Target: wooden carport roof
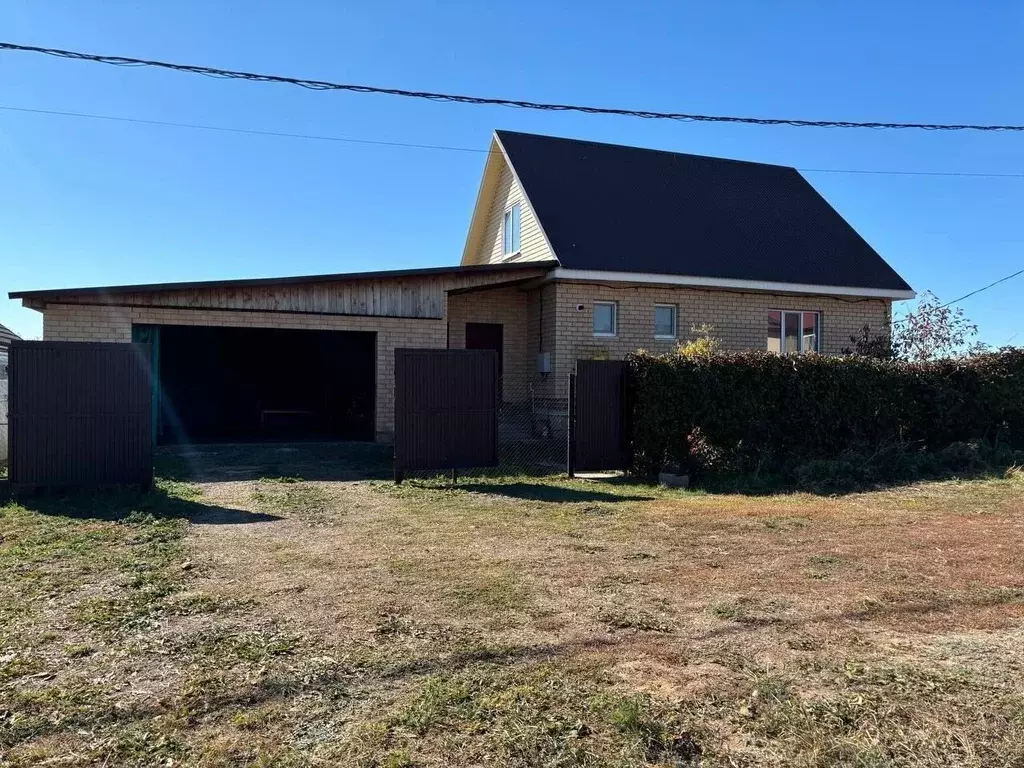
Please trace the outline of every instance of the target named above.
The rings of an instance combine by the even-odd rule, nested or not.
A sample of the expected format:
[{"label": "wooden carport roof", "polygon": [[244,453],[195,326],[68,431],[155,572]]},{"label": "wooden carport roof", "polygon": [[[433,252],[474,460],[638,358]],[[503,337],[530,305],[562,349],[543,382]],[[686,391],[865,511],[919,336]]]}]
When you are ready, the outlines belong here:
[{"label": "wooden carport roof", "polygon": [[98,305],[119,307],[366,316],[436,319],[444,317],[447,294],[467,289],[516,284],[544,277],[556,264],[552,262],[523,262],[514,264],[497,264],[270,278],[95,287],[12,292],[9,297],[22,299],[24,305],[41,311],[52,305]]},{"label": "wooden carport roof", "polygon": [[270,287],[319,283],[396,279],[409,277],[482,275],[498,272],[527,270],[544,271],[558,267],[557,261],[540,262],[507,263],[465,266],[458,265],[450,266],[408,269],[261,278],[251,278],[205,281],[193,281],[33,290],[9,292],[9,299],[38,299],[46,301],[56,301],[67,298],[93,296],[107,296],[130,293],[145,293],[216,288],[237,288]]}]

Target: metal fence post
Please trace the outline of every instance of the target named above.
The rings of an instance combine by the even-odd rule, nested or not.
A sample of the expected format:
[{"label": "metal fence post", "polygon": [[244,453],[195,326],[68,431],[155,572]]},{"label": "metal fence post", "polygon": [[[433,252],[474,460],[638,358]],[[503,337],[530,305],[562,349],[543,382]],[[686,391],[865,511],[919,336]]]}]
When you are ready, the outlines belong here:
[{"label": "metal fence post", "polygon": [[568,402],[567,425],[567,454],[566,461],[568,478],[573,478],[575,475],[576,431],[575,427],[576,417],[576,373],[570,373],[568,377]]}]

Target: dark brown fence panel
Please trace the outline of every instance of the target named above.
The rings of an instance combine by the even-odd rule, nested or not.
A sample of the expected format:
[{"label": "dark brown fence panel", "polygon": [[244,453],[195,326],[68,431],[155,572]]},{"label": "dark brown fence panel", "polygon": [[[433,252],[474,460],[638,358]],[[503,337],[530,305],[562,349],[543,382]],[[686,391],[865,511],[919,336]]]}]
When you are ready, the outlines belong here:
[{"label": "dark brown fence panel", "polygon": [[491,350],[442,350],[396,349],[395,369],[395,477],[399,482],[406,471],[460,469],[498,466],[497,438],[498,366],[496,353]]},{"label": "dark brown fence panel", "polygon": [[627,367],[626,362],[618,361],[578,360],[574,386],[574,412],[570,417],[572,421],[569,471],[590,471],[626,469],[629,463],[628,438],[626,423],[625,387]]},{"label": "dark brown fence panel", "polygon": [[95,486],[115,484],[139,484],[148,488],[152,480],[151,392],[148,345],[109,343],[49,342],[15,342],[10,349],[9,392],[10,483],[15,486]]}]

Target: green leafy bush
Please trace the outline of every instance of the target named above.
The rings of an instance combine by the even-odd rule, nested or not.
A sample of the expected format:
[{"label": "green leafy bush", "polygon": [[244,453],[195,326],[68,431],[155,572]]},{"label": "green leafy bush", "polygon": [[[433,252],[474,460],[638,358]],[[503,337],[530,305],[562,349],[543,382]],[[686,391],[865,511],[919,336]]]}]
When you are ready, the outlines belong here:
[{"label": "green leafy bush", "polygon": [[938,451],[936,458],[944,470],[955,472],[973,472],[982,468],[987,464],[982,456],[980,447],[975,443],[955,442]]},{"label": "green leafy bush", "polygon": [[721,473],[801,475],[810,484],[848,477],[851,483],[894,481],[938,471],[976,471],[987,458],[978,453],[981,443],[1009,458],[1024,450],[1024,350],[1009,350],[966,358],[919,363],[897,362],[852,357],[782,356],[766,353],[721,354],[705,357],[638,354],[630,356],[634,469],[641,474],[653,474],[665,463],[677,465],[690,474]]}]

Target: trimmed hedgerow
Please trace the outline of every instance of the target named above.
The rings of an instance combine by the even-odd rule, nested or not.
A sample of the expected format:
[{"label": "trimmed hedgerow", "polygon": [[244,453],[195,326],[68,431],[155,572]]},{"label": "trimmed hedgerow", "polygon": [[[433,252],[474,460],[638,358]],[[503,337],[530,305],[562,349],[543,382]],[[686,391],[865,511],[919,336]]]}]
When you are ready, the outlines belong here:
[{"label": "trimmed hedgerow", "polygon": [[1016,349],[962,359],[920,363],[893,362],[852,357],[782,356],[766,353],[721,354],[700,358],[676,354],[657,356],[641,353],[630,356],[634,469],[641,474],[653,474],[668,463],[688,472],[789,473],[808,462],[838,459],[851,453],[870,454],[896,446],[912,446],[919,451],[938,452],[955,443],[982,442],[1012,450],[1024,450],[1024,350]]}]

